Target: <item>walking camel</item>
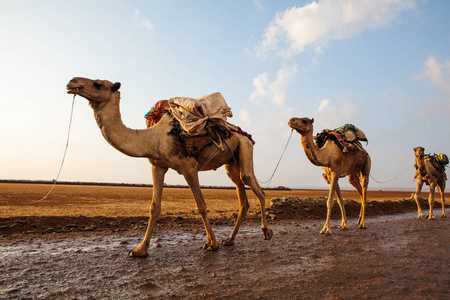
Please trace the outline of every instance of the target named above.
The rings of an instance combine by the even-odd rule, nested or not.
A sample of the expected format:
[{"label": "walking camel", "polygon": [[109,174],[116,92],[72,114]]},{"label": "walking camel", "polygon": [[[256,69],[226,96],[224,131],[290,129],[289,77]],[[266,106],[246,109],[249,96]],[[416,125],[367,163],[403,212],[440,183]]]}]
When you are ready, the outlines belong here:
[{"label": "walking camel", "polygon": [[428,199],[429,207],[429,212],[427,216],[428,219],[434,219],[433,208],[435,200],[434,197],[436,185],[440,192],[441,197],[442,209],[442,213],[441,217],[444,218],[446,217],[444,208],[445,204],[445,200],[444,193],[447,178],[444,170],[439,169],[437,166],[433,165],[432,160],[433,158],[428,155],[424,154],[424,147],[415,147],[414,150],[415,155],[416,167],[417,167],[415,177],[417,180],[417,184],[416,191],[414,195],[415,200],[418,208],[418,218],[424,217],[424,213],[422,211],[419,200],[419,195],[422,189],[423,184],[425,183],[430,186],[430,191]]},{"label": "walking camel", "polygon": [[359,228],[366,229],[365,219],[364,221],[366,202],[366,195],[368,186],[371,161],[367,152],[361,149],[356,149],[345,153],[338,147],[334,141],[328,139],[321,148],[316,146],[313,139],[313,125],[314,119],[302,118],[291,118],[288,123],[289,127],[296,130],[301,136],[301,142],[307,157],[314,165],[323,167],[326,176],[330,184],[330,188],[327,203],[327,214],[326,221],[320,233],[325,234],[331,234],[330,223],[331,212],[333,204],[333,197],[336,193],[341,212],[342,222],[339,229],[348,229],[347,217],[338,182],[339,178],[348,176],[350,184],[355,187],[361,198],[361,208],[358,221]]},{"label": "walking camel", "polygon": [[120,83],[115,83],[105,80],[93,80],[85,78],[75,77],[67,85],[68,93],[81,96],[87,99],[94,112],[95,118],[104,138],[115,148],[128,156],[148,158],[152,166],[153,186],[153,193],[150,211],[150,217],[144,238],[140,245],[128,254],[132,257],[146,257],[152,234],[161,211],[161,202],[165,173],[171,168],[183,175],[189,186],[196,203],[197,209],[205,226],[207,242],[202,248],[206,250],[217,250],[219,246],[209,221],[206,204],[201,191],[198,175],[199,171],[214,170],[224,165],[228,176],[235,184],[240,205],[236,224],[230,236],[221,243],[226,246],[233,245],[240,226],[249,208],[249,205],[245,190],[245,185],[249,186],[258,198],[261,209],[261,226],[265,240],[270,240],[273,234],[267,223],[265,212],[265,196],[255,177],[253,167],[253,145],[248,138],[240,134],[234,134],[226,141],[229,151],[218,151],[215,145],[206,146],[197,157],[188,156],[175,136],[167,134],[172,128],[172,118],[169,114],[165,114],[159,123],[150,128],[139,130],[127,128],[122,122],[120,110]]}]

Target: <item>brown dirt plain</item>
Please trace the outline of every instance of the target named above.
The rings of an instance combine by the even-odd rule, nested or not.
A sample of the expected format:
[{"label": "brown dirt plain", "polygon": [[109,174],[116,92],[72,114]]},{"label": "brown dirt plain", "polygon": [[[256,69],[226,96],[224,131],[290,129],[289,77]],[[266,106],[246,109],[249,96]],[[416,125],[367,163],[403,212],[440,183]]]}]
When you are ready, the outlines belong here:
[{"label": "brown dirt plain", "polygon": [[[57,185],[47,199],[40,200],[50,189],[51,185],[1,183],[0,189],[0,299],[310,299],[448,299],[450,284],[450,218],[441,218],[441,204],[436,202],[434,212],[437,220],[417,219],[416,204],[410,199],[412,191],[368,191],[367,230],[357,229],[356,222],[360,207],[356,191],[343,191],[350,228],[343,231],[336,229],[340,222],[339,206],[335,203],[332,216],[332,235],[325,236],[318,234],[325,219],[327,190],[265,190],[269,217],[269,225],[275,233],[271,241],[264,241],[259,226],[260,219],[257,199],[251,191],[247,191],[251,208],[237,238],[235,246],[227,247],[221,246],[218,251],[208,252],[200,249],[205,240],[205,232],[189,190],[184,188],[166,188],[163,194],[162,211],[149,251],[149,257],[142,259],[127,258],[127,251],[138,245],[145,231],[152,192],[150,187],[134,187]],[[203,189],[210,218],[219,241],[231,232],[238,209],[237,193],[232,189]],[[290,197],[301,197],[301,201],[270,201],[274,198]],[[422,199],[423,212],[428,212],[428,203]]]}]

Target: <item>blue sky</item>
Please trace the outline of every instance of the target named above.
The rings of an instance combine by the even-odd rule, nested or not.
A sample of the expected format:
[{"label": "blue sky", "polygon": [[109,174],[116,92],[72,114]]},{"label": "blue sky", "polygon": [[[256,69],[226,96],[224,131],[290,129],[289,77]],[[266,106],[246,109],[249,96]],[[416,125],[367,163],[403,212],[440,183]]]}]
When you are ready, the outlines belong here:
[{"label": "blue sky", "polygon": [[[407,0],[236,1],[0,1],[0,33],[2,40],[0,51],[0,127],[0,179],[51,180],[56,177],[65,148],[72,100],[64,88],[70,79],[77,76],[121,82],[121,110],[124,123],[131,128],[145,128],[144,115],[157,100],[175,97],[196,97],[220,91],[235,115],[229,121],[251,133],[256,141],[254,152],[255,174],[260,181],[269,180],[291,132],[286,122],[292,117],[315,117],[314,133],[351,123],[362,129],[370,141],[366,147],[372,159],[371,189],[401,188],[415,190],[413,147],[421,145],[428,152],[450,153],[449,125],[450,97],[450,1]],[[130,158],[115,150],[103,139],[85,99],[76,97],[69,147],[60,180],[108,182],[151,183],[151,167],[146,159]],[[322,170],[308,162],[300,143],[300,135],[294,133],[270,186],[313,188],[329,188],[321,177]],[[222,169],[200,174],[203,185],[233,185]],[[183,177],[171,171],[166,176],[166,184],[185,184]],[[346,179],[340,179],[341,186],[349,187]],[[388,183],[377,183],[391,180],[405,170],[404,174]]]}]

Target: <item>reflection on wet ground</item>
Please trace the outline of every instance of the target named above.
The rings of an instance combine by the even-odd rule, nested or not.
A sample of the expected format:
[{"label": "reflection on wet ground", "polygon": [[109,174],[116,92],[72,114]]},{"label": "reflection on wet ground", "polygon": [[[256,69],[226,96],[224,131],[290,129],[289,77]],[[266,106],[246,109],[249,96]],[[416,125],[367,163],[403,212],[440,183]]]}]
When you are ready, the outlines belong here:
[{"label": "reflection on wet ground", "polygon": [[[85,236],[19,240],[5,244],[0,241],[0,299],[24,298],[45,299],[141,299],[164,298],[239,298],[318,297],[383,298],[398,295],[421,299],[429,296],[439,298],[443,286],[449,287],[450,235],[448,228],[449,220],[438,218],[434,221],[418,220],[416,212],[399,215],[367,218],[368,230],[357,230],[355,218],[349,220],[350,229],[342,232],[336,228],[341,220],[333,220],[333,235],[325,236],[318,234],[324,221],[295,222],[291,224],[271,226],[275,237],[270,241],[264,241],[259,226],[243,226],[239,233],[236,246],[220,247],[219,251],[209,252],[200,249],[206,239],[203,231],[167,230],[160,228],[155,232],[149,251],[149,257],[142,259],[130,259],[126,253],[140,243],[144,233],[105,235],[98,234]],[[214,229],[219,240],[225,239],[233,227],[219,227]],[[423,276],[428,276],[429,284],[421,288],[417,286],[424,284]],[[432,272],[424,266],[433,262]]]}]

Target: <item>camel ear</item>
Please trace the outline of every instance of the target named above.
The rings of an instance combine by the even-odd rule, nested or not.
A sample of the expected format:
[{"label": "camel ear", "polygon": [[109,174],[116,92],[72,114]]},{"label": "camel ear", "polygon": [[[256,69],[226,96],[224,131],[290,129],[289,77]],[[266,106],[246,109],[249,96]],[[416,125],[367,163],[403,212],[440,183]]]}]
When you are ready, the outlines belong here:
[{"label": "camel ear", "polygon": [[114,83],[114,84],[111,88],[111,89],[113,92],[119,90],[121,86],[122,85],[118,82]]},{"label": "camel ear", "polygon": [[314,118],[311,119],[311,124],[315,123],[314,122]]}]

